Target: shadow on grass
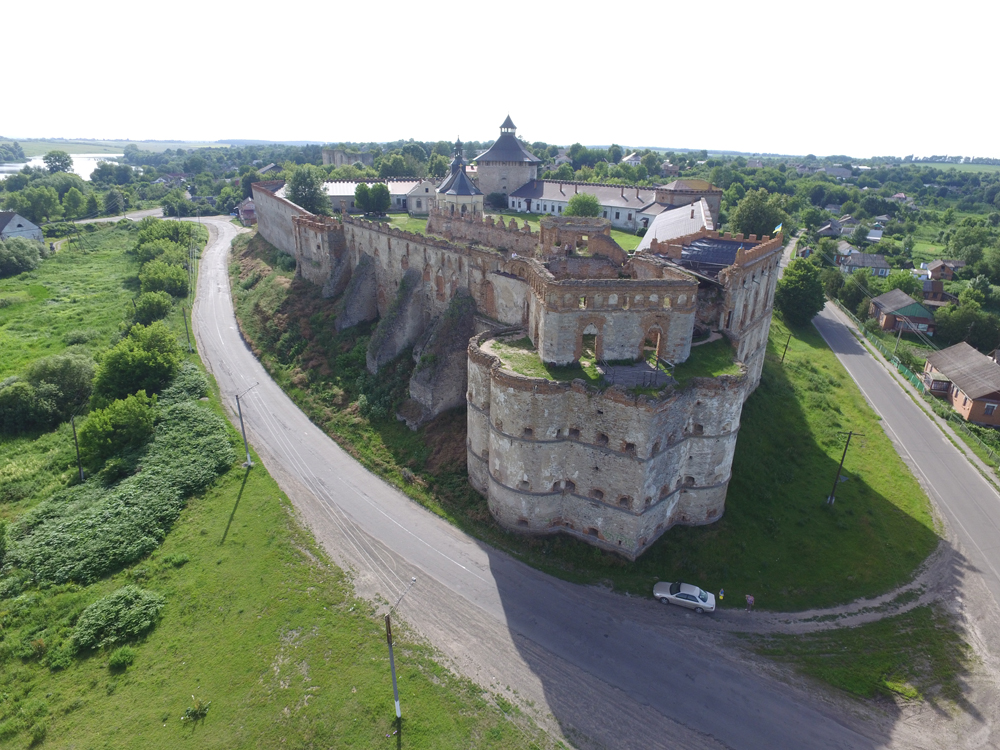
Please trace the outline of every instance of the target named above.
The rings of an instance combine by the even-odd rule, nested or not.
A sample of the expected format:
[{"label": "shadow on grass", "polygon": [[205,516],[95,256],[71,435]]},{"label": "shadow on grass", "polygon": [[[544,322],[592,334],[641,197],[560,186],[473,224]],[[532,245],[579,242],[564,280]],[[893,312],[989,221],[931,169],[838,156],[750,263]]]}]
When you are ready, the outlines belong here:
[{"label": "shadow on grass", "polygon": [[224,545],[233,520],[243,495],[250,473],[252,467],[246,466],[244,475],[240,489],[225,528],[224,533],[220,541],[220,546]]}]

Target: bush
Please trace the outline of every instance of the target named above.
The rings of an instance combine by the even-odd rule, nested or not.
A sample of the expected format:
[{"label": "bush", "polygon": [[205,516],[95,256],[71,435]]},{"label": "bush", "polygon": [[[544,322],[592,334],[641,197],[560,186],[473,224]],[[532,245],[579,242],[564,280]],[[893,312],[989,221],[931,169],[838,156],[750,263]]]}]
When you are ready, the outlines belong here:
[{"label": "bush", "polygon": [[159,402],[166,404],[189,400],[196,400],[207,395],[209,387],[208,380],[198,367],[193,363],[185,361],[182,364],[179,372],[169,387],[162,392]]},{"label": "bush", "polygon": [[67,332],[63,337],[64,343],[69,346],[85,344],[99,337],[100,333],[93,329],[77,329]]},{"label": "bush", "polygon": [[123,671],[133,664],[136,653],[134,649],[128,646],[121,646],[113,651],[109,660],[109,668],[113,671]]},{"label": "bush", "polygon": [[115,400],[105,408],[93,411],[79,431],[80,454],[86,462],[92,465],[98,465],[130,449],[141,447],[153,435],[156,413],[156,397],[149,398],[143,390],[122,400]]},{"label": "bush", "polygon": [[158,393],[169,384],[179,370],[182,354],[174,334],[161,322],[157,321],[147,326],[139,324],[133,326],[127,337],[105,353],[94,379],[93,392],[97,405],[128,396],[142,390],[149,394]]},{"label": "bush", "polygon": [[172,298],[167,292],[161,291],[142,293],[135,303],[134,314],[134,320],[143,325],[148,325],[157,320],[165,318],[169,313],[173,304]]},{"label": "bush", "polygon": [[6,578],[0,579],[0,599],[17,594],[27,582],[42,583],[92,582],[143,558],[155,550],[178,517],[187,497],[203,490],[235,461],[236,456],[224,420],[197,402],[186,402],[160,408],[161,419],[152,442],[137,456],[143,468],[110,487],[93,480],[60,490],[7,527]]},{"label": "bush", "polygon": [[139,272],[139,276],[142,292],[163,291],[175,297],[186,297],[188,293],[188,275],[185,269],[177,265],[172,265],[162,260],[154,260],[145,264]]},{"label": "bush", "polygon": [[186,255],[184,248],[179,244],[166,239],[155,239],[137,245],[133,252],[140,264],[144,264],[159,258],[163,255],[180,253],[182,256]]},{"label": "bush", "polygon": [[486,203],[491,207],[498,210],[503,210],[507,208],[508,204],[508,199],[506,194],[501,192],[491,192],[486,199]]},{"label": "bush", "polygon": [[73,640],[78,649],[105,647],[136,638],[151,629],[155,624],[165,602],[161,596],[133,585],[127,585],[88,606],[80,616],[73,633]]},{"label": "bush", "polygon": [[40,264],[40,243],[16,237],[0,242],[0,278],[16,275],[26,271],[34,270]]},{"label": "bush", "polygon": [[69,353],[51,356],[40,359],[29,365],[24,378],[38,390],[45,384],[53,385],[58,392],[55,398],[55,405],[60,417],[64,419],[69,417],[74,408],[86,401],[90,397],[95,368],[93,360],[86,355]]}]

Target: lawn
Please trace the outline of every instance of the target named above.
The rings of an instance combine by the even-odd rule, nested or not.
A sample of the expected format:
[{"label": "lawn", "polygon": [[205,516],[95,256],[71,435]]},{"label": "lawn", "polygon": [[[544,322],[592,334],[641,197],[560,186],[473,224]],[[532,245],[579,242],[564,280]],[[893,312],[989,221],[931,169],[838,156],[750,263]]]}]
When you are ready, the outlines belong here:
[{"label": "lawn", "polygon": [[676,366],[672,374],[681,388],[685,387],[690,380],[697,377],[717,377],[723,375],[734,375],[740,372],[740,367],[734,360],[734,349],[727,339],[723,338],[713,342],[692,346],[689,358],[684,362]]},{"label": "lawn", "polygon": [[[794,332],[784,363],[778,361],[789,331],[776,319],[760,386],[745,404],[724,517],[708,527],[673,527],[635,563],[564,536],[529,537],[503,530],[491,518],[484,498],[469,487],[465,469],[465,409],[446,413],[414,434],[394,418],[395,409],[404,396],[414,361],[408,352],[374,377],[365,372],[365,354],[371,327],[360,326],[334,333],[337,300],[322,300],[320,290],[269,264],[267,273],[248,286],[252,266],[274,256],[259,237],[249,245],[241,239],[239,263],[232,265],[234,296],[243,331],[276,379],[311,418],[365,465],[456,526],[546,572],[575,582],[607,584],[620,591],[647,597],[654,581],[684,578],[711,590],[726,589],[726,606],[752,592],[763,609],[792,610],[826,606],[888,591],[907,580],[940,540],[927,497],[899,457],[874,414],[842,366],[812,327]],[[825,505],[849,429],[866,436],[851,442],[836,506]],[[710,372],[731,366],[718,344],[696,347]]]},{"label": "lawn", "polygon": [[[296,520],[291,505],[259,462],[248,472],[237,459],[207,490],[190,497],[161,544],[134,562],[117,568],[88,585],[73,582],[37,587],[22,582],[22,594],[11,596],[11,579],[0,577],[7,598],[0,598],[0,746],[105,747],[373,747],[396,729],[383,622],[369,603],[353,597],[350,579],[332,564]],[[5,371],[18,372],[34,357],[65,350],[65,333],[79,326],[74,311],[98,334],[77,345],[97,355],[108,345],[127,309],[135,269],[121,254],[131,232],[117,227],[94,232],[88,249],[68,247],[28,277],[3,282],[4,292],[27,300],[4,310],[3,333],[16,362],[3,361]],[[395,653],[404,718],[393,747],[403,740],[411,747],[545,747],[551,743],[522,714],[453,674],[401,628]],[[0,441],[0,519],[15,520],[76,480],[72,430],[66,423],[50,433]],[[129,583],[164,597],[162,615],[152,630],[130,643],[135,662],[125,668],[110,665],[111,648],[65,654],[73,628],[84,607]],[[213,418],[222,426],[222,443],[242,449],[238,433],[223,419]],[[223,417],[223,409],[215,392],[193,409]],[[204,718],[186,723],[180,717],[200,703],[209,707]],[[167,321],[181,342],[186,341],[179,309]],[[103,480],[96,476],[80,487],[103,495]],[[51,324],[57,327],[51,348],[39,343]],[[32,296],[30,286],[42,283],[52,294]],[[100,518],[91,535],[100,535]],[[188,360],[200,367],[196,353]]]},{"label": "lawn", "polygon": [[598,387],[603,384],[603,379],[597,369],[592,345],[585,349],[578,363],[567,365],[554,365],[543,362],[528,337],[517,339],[496,339],[487,346],[493,353],[500,357],[504,366],[515,372],[529,377],[544,378],[555,381],[568,382],[577,379],[583,380],[586,384]]},{"label": "lawn", "polygon": [[960,701],[962,694],[962,680],[971,665],[972,652],[946,614],[937,608],[923,606],[906,613],[857,627],[794,635],[755,636],[750,639],[756,651],[771,658],[792,663],[801,671],[858,697],[870,698],[881,695],[930,700],[935,703]]}]

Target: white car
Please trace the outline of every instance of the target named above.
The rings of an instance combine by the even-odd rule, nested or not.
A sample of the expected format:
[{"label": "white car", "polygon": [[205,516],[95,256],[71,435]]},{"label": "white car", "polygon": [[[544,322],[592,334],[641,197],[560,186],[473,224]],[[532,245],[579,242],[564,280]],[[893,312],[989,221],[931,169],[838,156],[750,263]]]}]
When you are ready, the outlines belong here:
[{"label": "white car", "polygon": [[674,604],[692,609],[698,613],[715,612],[715,598],[713,594],[705,591],[694,585],[678,582],[660,582],[654,585],[653,596],[665,604]]}]

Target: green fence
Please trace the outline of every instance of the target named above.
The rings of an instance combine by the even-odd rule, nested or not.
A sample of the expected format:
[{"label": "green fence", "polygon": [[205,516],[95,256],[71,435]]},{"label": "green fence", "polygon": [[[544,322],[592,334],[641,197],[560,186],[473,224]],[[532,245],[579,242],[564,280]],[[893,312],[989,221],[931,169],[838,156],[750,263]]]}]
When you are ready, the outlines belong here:
[{"label": "green fence", "polygon": [[838,301],[834,300],[835,304],[854,322],[859,332],[884,355],[903,377],[907,379],[921,394],[925,394],[925,386],[921,379],[917,376],[897,359],[880,340],[870,335],[861,321]]}]

